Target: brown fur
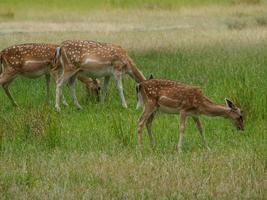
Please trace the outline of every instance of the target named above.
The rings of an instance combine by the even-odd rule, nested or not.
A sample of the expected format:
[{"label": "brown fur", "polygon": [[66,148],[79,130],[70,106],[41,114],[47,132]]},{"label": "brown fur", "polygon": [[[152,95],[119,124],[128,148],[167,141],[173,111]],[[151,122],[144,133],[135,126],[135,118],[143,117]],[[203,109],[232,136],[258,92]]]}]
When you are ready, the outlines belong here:
[{"label": "brown fur", "polygon": [[[84,61],[89,57],[98,61],[106,63],[106,65],[110,65],[114,67],[115,70],[129,72],[130,70],[133,71],[133,76],[137,82],[141,82],[145,80],[145,78],[142,73],[138,71],[135,64],[122,47],[118,45],[107,43],[102,43],[94,41],[80,40],[68,40],[61,43],[61,50],[66,60],[73,70],[78,69],[83,70],[83,67],[81,67]],[[92,69],[103,67],[102,64],[91,65]]]},{"label": "brown fur", "polygon": [[234,123],[237,128],[243,130],[243,120],[242,115],[240,109],[233,104],[230,100],[227,100],[227,106],[217,104],[213,102],[207,97],[204,95],[199,87],[187,85],[180,82],[168,80],[156,79],[152,79],[141,82],[137,87],[138,97],[138,103],[143,102],[144,106],[144,110],[138,121],[138,143],[141,144],[142,130],[145,123],[147,127],[150,139],[152,142],[152,133],[151,128],[155,113],[159,110],[169,113],[175,113],[180,115],[180,136],[179,141],[177,145],[177,149],[180,150],[182,145],[183,136],[185,125],[185,121],[187,116],[191,116],[196,124],[199,131],[203,139],[206,146],[206,142],[204,136],[203,130],[198,116],[202,114],[212,116],[219,116],[231,119]]},{"label": "brown fur", "polygon": [[174,105],[170,105],[180,109],[193,110],[194,110],[200,106],[203,102],[208,100],[209,99],[204,96],[203,95],[201,90],[199,87],[186,85],[180,82],[173,81],[169,80],[165,80],[153,79],[152,80],[141,82],[140,86],[144,91],[144,92],[147,96],[147,98],[152,99],[157,102],[161,96],[165,96],[169,98],[174,99],[178,102]]},{"label": "brown fur", "polygon": [[32,43],[30,44],[25,44],[15,45],[2,50],[1,54],[11,66],[13,68],[18,71],[23,71],[25,61],[30,60],[39,60],[45,62],[49,65],[51,65],[52,58],[54,57],[55,50],[58,45],[52,44],[42,44]]},{"label": "brown fur", "polygon": [[[86,73],[95,78],[100,77],[105,77],[103,92],[103,100],[105,96],[108,83],[111,76],[115,78],[117,87],[121,98],[122,104],[125,108],[127,105],[124,96],[121,78],[124,73],[129,74],[136,82],[140,82],[145,80],[145,78],[141,72],[137,68],[132,60],[124,49],[117,45],[112,44],[108,43],[102,43],[93,41],[81,40],[68,40],[61,43],[59,52],[56,62],[60,62],[63,67],[63,75],[57,84],[56,104],[55,106],[57,110],[60,110],[59,103],[61,92],[61,88],[63,83],[67,81],[74,81],[77,73]],[[78,102],[73,87],[73,90],[71,94],[74,98],[74,102],[79,109],[81,107]]]},{"label": "brown fur", "polygon": [[[30,77],[35,78],[45,74],[47,79],[47,86],[49,90],[50,75],[51,75],[55,81],[57,78],[57,71],[51,70],[53,66],[53,62],[55,54],[55,50],[59,46],[55,44],[30,43],[26,44],[15,45],[2,50],[1,53],[1,61],[3,69],[2,73],[0,77],[0,83],[4,88],[7,95],[10,99],[14,105],[17,105],[13,99],[8,89],[8,84],[14,79],[16,75],[21,75]],[[89,83],[94,81],[89,78],[88,79]],[[48,91],[48,99],[49,97],[49,91]]]},{"label": "brown fur", "polygon": [[100,85],[100,81],[97,79],[93,79],[86,76],[80,75],[77,77],[80,82],[84,83],[87,93],[88,94],[91,96],[93,96],[97,97],[97,101],[100,101],[100,89],[101,89]]}]

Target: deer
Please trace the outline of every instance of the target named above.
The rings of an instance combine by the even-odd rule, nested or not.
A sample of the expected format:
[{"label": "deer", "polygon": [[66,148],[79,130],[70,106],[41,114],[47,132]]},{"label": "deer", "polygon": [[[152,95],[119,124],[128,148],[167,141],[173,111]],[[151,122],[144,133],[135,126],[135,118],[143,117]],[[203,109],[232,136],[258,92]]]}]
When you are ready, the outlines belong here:
[{"label": "deer", "polygon": [[[14,106],[18,106],[18,105],[12,96],[9,90],[9,85],[18,75],[27,77],[32,78],[36,78],[45,75],[46,80],[47,96],[47,101],[49,104],[50,94],[50,76],[56,81],[59,70],[54,70],[59,68],[54,66],[55,60],[56,48],[59,46],[55,44],[33,43],[24,44],[14,45],[10,47],[3,49],[0,53],[1,71],[0,80],[0,84],[13,105]],[[100,89],[99,83],[95,80],[81,75],[78,79],[94,92],[93,94],[98,94]],[[63,95],[62,101],[64,105],[68,105]]]},{"label": "deer", "polygon": [[56,59],[63,67],[63,72],[57,81],[56,86],[56,98],[55,107],[56,111],[60,111],[59,103],[62,89],[62,85],[66,82],[68,82],[70,86],[70,92],[73,99],[75,105],[80,109],[82,108],[77,99],[75,92],[74,85],[77,74],[85,74],[91,77],[95,78],[99,78],[104,77],[103,92],[101,98],[101,102],[104,102],[110,77],[114,77],[121,101],[123,107],[127,109],[127,104],[124,95],[122,81],[122,75],[127,74],[138,83],[144,81],[146,79],[140,70],[136,66],[132,59],[128,55],[127,53],[121,46],[109,43],[105,43],[93,41],[85,40],[68,40],[61,43],[60,47],[58,47]]},{"label": "deer", "polygon": [[100,92],[101,88],[100,85],[100,81],[97,79],[93,79],[89,77],[82,75],[80,75],[77,77],[79,81],[83,83],[86,89],[88,95],[90,96],[94,96],[99,103],[100,100]]},{"label": "deer", "polygon": [[233,102],[226,98],[225,99],[226,105],[217,104],[204,95],[202,91],[199,87],[185,84],[177,81],[161,79],[149,79],[136,85],[137,98],[138,102],[137,105],[137,109],[143,105],[143,111],[138,120],[137,129],[138,144],[142,146],[142,130],[145,123],[151,145],[154,145],[152,134],[152,124],[155,114],[159,111],[170,114],[179,114],[179,139],[176,148],[178,152],[182,151],[182,146],[185,129],[185,123],[188,116],[191,116],[200,134],[206,148],[210,150],[207,144],[202,126],[199,117],[203,115],[214,117],[223,117],[229,119],[233,122],[235,127],[239,130],[244,130],[243,117],[241,110]]}]

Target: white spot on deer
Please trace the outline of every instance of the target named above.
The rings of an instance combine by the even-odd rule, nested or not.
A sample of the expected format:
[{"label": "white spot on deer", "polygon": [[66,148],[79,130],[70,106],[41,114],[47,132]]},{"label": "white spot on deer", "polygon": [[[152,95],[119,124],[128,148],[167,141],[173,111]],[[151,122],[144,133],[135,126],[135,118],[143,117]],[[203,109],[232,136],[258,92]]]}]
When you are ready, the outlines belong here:
[{"label": "white spot on deer", "polygon": [[89,58],[87,58],[84,62],[83,64],[85,65],[90,64],[101,64],[105,65],[106,64],[110,64],[110,62],[108,61],[105,62],[104,60],[103,62],[95,59]]}]

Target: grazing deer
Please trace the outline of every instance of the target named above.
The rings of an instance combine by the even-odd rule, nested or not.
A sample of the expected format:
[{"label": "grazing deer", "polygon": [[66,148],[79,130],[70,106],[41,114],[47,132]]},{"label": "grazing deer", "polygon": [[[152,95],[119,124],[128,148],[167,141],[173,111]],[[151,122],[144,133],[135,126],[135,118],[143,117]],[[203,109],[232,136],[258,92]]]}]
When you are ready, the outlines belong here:
[{"label": "grazing deer", "polygon": [[100,101],[100,92],[101,88],[100,85],[100,81],[97,79],[93,79],[89,77],[83,75],[79,75],[78,78],[78,80],[82,82],[82,84],[83,82],[86,88],[87,94],[91,96],[95,96],[97,99],[97,101]]},{"label": "grazing deer", "polygon": [[200,114],[216,117],[214,116],[219,116],[231,119],[236,127],[240,130],[244,130],[243,119],[241,111],[235,104],[226,98],[226,105],[220,105],[215,103],[208,98],[204,95],[199,87],[186,85],[182,83],[174,81],[168,80],[152,79],[144,81],[137,85],[136,89],[137,91],[138,107],[142,104],[144,105],[144,109],[138,121],[137,129],[138,135],[138,143],[141,144],[142,132],[143,127],[146,122],[146,125],[150,141],[153,145],[152,130],[152,124],[155,114],[159,110],[168,113],[179,114],[180,121],[179,130],[180,134],[179,139],[177,146],[177,150],[181,151],[185,126],[186,117],[191,116],[195,123],[206,147],[208,148],[203,131],[199,117]]},{"label": "grazing deer", "polygon": [[[43,44],[33,43],[31,44],[27,44],[15,45],[2,50],[0,53],[1,68],[0,83],[3,87],[6,94],[9,98],[14,106],[17,106],[17,104],[11,95],[8,87],[12,80],[18,75],[27,76],[25,77],[35,78],[40,76],[45,75],[46,79],[47,91],[47,100],[49,103],[50,89],[50,75],[55,81],[57,78],[57,71],[53,69],[54,60],[56,49],[59,45],[51,44]],[[100,85],[95,85],[97,83],[90,78],[84,76],[79,78],[84,80],[82,82],[87,83],[87,87],[91,87],[91,85],[94,85],[94,88],[98,90]],[[63,104],[67,105],[67,104],[63,96]]]},{"label": "grazing deer", "polygon": [[108,84],[111,76],[115,78],[117,87],[122,103],[123,107],[127,108],[127,106],[124,95],[123,91],[122,80],[122,75],[126,73],[132,77],[136,82],[141,82],[145,80],[145,78],[135,65],[131,58],[128,55],[126,51],[119,46],[113,44],[96,42],[94,41],[86,41],[74,40],[72,41],[64,41],[57,50],[57,59],[63,67],[63,71],[62,76],[58,79],[57,83],[56,94],[56,102],[55,107],[58,112],[60,109],[59,102],[63,83],[67,81],[69,82],[71,94],[75,105],[79,108],[81,108],[80,104],[79,104],[75,94],[74,85],[75,79],[78,73],[83,73],[95,78],[101,77],[105,77],[104,82],[103,90],[103,94],[101,99],[103,103],[105,97]]}]

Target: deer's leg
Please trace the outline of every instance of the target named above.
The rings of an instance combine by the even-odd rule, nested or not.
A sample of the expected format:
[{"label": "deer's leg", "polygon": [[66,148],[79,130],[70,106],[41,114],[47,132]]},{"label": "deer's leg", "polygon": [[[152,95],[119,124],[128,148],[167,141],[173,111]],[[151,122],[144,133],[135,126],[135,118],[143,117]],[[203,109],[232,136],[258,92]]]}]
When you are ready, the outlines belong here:
[{"label": "deer's leg", "polygon": [[[50,77],[52,77],[52,78],[55,82],[56,84],[58,77],[58,75],[59,71],[54,69],[51,69],[50,72]],[[64,94],[62,94],[62,103],[64,106],[68,106],[68,104],[65,98]]]},{"label": "deer's leg", "polygon": [[62,94],[62,103],[64,106],[68,106],[68,104],[65,98],[64,94]]},{"label": "deer's leg", "polygon": [[69,80],[69,83],[70,93],[74,103],[77,107],[79,109],[81,109],[82,108],[78,101],[77,97],[75,93],[75,80],[77,76],[77,74],[73,75]]},{"label": "deer's leg", "polygon": [[98,80],[96,78],[92,78],[93,82],[93,83],[95,86],[94,90],[93,88],[93,92],[95,95],[98,103],[100,101],[100,97],[101,87]]},{"label": "deer's leg", "polygon": [[56,99],[55,108],[58,113],[60,111],[60,107],[59,104],[60,98],[62,91],[62,86],[64,81],[64,77],[61,79],[57,80],[56,85]]},{"label": "deer's leg", "polygon": [[110,76],[105,76],[104,80],[103,89],[102,95],[101,98],[101,102],[104,103],[105,97],[106,97],[108,84],[109,84]]},{"label": "deer's leg", "polygon": [[45,74],[46,83],[47,97],[47,104],[50,104],[50,81],[51,83],[50,79],[50,75],[49,74]]},{"label": "deer's leg", "polygon": [[62,92],[62,87],[65,82],[72,76],[77,72],[74,71],[63,71],[63,73],[59,79],[57,80],[56,85],[56,99],[55,108],[58,113],[60,111],[60,107],[59,105],[60,99]]},{"label": "deer's leg", "polygon": [[0,86],[1,84],[6,94],[10,100],[13,106],[18,106],[18,105],[14,99],[13,98],[10,92],[8,87],[12,80],[14,79],[15,73],[14,71],[10,71],[10,73],[7,69],[7,71],[3,72],[3,74],[1,74],[0,79]]},{"label": "deer's leg", "polygon": [[156,113],[156,111],[154,111],[147,120],[146,122],[146,126],[148,134],[150,140],[151,146],[154,146],[154,143],[152,133],[152,123]]},{"label": "deer's leg", "polygon": [[140,146],[142,142],[142,130],[144,126],[145,123],[153,113],[154,112],[156,108],[154,103],[149,103],[151,104],[146,104],[144,107],[143,113],[141,115],[138,121],[137,129],[138,143]]},{"label": "deer's leg", "polygon": [[18,105],[12,96],[10,92],[8,87],[10,83],[11,82],[7,82],[2,85],[6,94],[11,101],[13,106],[17,107]]},{"label": "deer's leg", "polygon": [[181,152],[181,148],[182,146],[184,133],[185,127],[186,115],[186,111],[182,110],[180,112],[180,117],[179,115],[180,120],[179,129],[180,134],[179,139],[177,146],[177,151],[180,152]]},{"label": "deer's leg", "polygon": [[195,123],[200,134],[204,144],[206,148],[206,149],[210,150],[210,149],[207,144],[205,137],[205,136],[201,123],[199,119],[199,117],[192,117]]},{"label": "deer's leg", "polygon": [[116,86],[118,90],[122,104],[123,107],[126,108],[127,108],[127,105],[124,95],[122,81],[122,76],[120,72],[119,73],[115,73],[114,77],[115,77],[116,82]]}]

